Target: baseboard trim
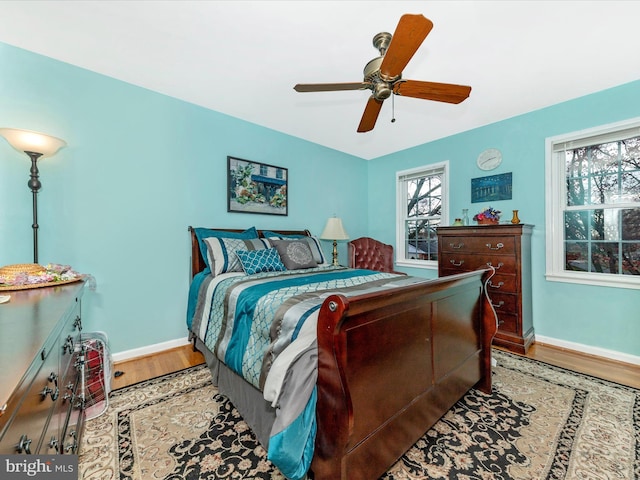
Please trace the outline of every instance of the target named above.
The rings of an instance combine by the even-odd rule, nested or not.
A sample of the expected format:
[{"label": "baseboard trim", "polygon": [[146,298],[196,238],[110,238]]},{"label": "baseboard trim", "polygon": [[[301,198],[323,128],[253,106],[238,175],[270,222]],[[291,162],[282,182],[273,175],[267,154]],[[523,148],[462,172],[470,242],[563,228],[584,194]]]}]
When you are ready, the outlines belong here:
[{"label": "baseboard trim", "polygon": [[112,354],[113,362],[120,362],[157,353],[174,348],[185,346],[190,344],[188,337],[183,337],[185,338],[176,339],[165,342],[150,345],[138,348],[120,352]]},{"label": "baseboard trim", "polygon": [[[539,343],[600,357],[616,361],[640,366],[640,356],[636,356],[620,352],[557,339],[536,334],[535,341]],[[156,353],[190,344],[188,337],[176,339],[112,354],[113,362],[119,362]]]},{"label": "baseboard trim", "polygon": [[636,356],[616,351],[581,344],[562,340],[550,337],[543,336],[536,334],[535,337],[535,342],[578,352],[594,356],[602,357],[611,360],[636,365],[640,365],[640,356]]}]

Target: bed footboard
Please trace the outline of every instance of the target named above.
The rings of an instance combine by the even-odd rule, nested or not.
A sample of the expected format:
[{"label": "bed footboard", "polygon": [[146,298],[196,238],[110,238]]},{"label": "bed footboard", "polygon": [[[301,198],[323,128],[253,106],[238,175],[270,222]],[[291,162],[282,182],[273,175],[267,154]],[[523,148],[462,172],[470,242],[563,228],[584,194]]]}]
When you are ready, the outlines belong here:
[{"label": "bed footboard", "polygon": [[314,480],[376,480],[474,385],[486,392],[491,392],[491,342],[496,331],[496,317],[489,301],[483,293],[483,282],[490,274],[484,270],[446,277],[383,293],[347,298],[341,295],[332,295],[323,303],[318,320],[318,397],[317,411],[318,427],[315,453],[311,468]]}]

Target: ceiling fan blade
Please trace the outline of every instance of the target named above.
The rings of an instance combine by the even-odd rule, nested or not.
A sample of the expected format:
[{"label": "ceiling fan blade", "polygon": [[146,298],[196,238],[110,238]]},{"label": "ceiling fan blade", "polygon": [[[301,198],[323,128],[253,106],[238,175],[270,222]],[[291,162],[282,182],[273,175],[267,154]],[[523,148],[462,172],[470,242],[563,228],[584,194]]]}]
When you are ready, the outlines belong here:
[{"label": "ceiling fan blade", "polygon": [[414,54],[420,46],[433,27],[433,23],[421,14],[405,14],[400,19],[384,57],[380,67],[380,71],[383,77],[390,78],[394,78],[400,75]]},{"label": "ceiling fan blade", "polygon": [[357,130],[360,133],[369,131],[373,129],[377,120],[379,114],[384,101],[375,99],[373,94],[369,99],[365,108],[364,112]]},{"label": "ceiling fan blade", "polygon": [[312,84],[296,84],[293,89],[299,92],[312,92],[331,91],[354,90],[359,90],[363,89],[370,88],[371,84],[364,82],[357,82],[353,83],[334,83]]},{"label": "ceiling fan blade", "polygon": [[469,95],[471,90],[470,86],[442,83],[422,81],[404,80],[396,83],[393,89],[395,94],[403,96],[429,100],[457,104],[465,100]]}]

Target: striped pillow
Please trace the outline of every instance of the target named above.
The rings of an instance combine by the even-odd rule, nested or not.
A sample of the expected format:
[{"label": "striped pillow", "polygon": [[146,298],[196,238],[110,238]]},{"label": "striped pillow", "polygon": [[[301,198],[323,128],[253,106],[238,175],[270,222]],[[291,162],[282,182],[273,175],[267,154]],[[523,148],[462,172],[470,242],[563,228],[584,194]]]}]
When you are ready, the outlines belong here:
[{"label": "striped pillow", "polygon": [[238,251],[246,251],[263,250],[270,247],[264,239],[250,239],[209,237],[203,240],[207,247],[207,258],[211,271],[214,276],[228,272],[243,271],[242,265],[236,253]]}]

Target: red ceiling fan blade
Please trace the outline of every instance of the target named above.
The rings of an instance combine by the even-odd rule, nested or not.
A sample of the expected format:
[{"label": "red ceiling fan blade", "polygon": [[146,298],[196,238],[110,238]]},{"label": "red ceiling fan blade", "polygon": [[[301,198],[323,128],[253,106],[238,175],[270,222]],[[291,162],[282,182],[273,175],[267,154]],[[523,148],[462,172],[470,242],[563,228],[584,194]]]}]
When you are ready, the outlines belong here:
[{"label": "red ceiling fan blade", "polygon": [[331,91],[354,90],[359,90],[363,89],[370,88],[371,84],[364,82],[356,82],[352,83],[333,83],[311,84],[296,84],[293,89],[299,92],[312,92]]},{"label": "red ceiling fan blade", "polygon": [[380,69],[381,75],[385,78],[394,78],[400,75],[410,60],[422,43],[433,27],[433,23],[421,14],[405,14],[400,19],[384,57]]},{"label": "red ceiling fan blade", "polygon": [[365,108],[364,112],[357,130],[360,133],[369,131],[373,129],[377,120],[379,114],[383,103],[383,101],[375,99],[373,94],[369,99]]},{"label": "red ceiling fan blade", "polygon": [[457,104],[465,100],[469,95],[471,90],[470,86],[423,81],[407,80],[403,80],[396,83],[393,89],[395,94],[403,96],[429,100]]}]

